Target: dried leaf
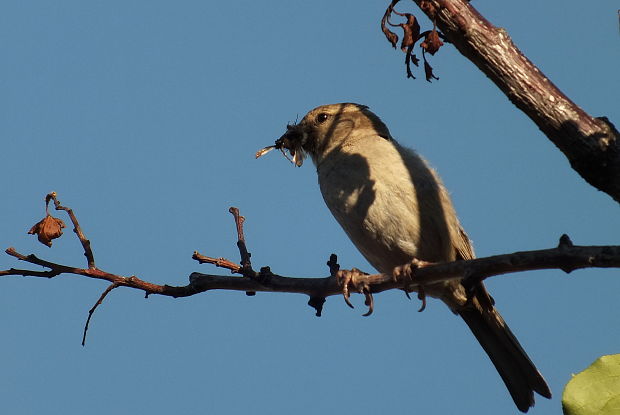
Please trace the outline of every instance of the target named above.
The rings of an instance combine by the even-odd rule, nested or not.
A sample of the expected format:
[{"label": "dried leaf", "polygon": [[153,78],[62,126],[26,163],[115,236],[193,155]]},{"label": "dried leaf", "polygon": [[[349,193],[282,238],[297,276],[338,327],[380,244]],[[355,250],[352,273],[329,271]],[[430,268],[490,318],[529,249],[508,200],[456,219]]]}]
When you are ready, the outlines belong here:
[{"label": "dried leaf", "polygon": [[388,41],[392,44],[392,47],[396,48],[396,45],[398,41],[398,36],[393,32],[388,29],[384,24],[384,22],[382,22],[381,28]]},{"label": "dried leaf", "polygon": [[424,61],[424,65],[426,80],[431,83],[432,79],[438,80],[440,79],[433,74],[433,69],[430,64],[429,65],[425,58]]},{"label": "dried leaf", "polygon": [[[440,79],[433,74],[433,70],[423,55],[427,52],[433,55],[444,45],[436,28],[435,16],[437,9],[431,1],[426,0],[422,0],[418,3],[422,10],[430,17],[433,22],[433,29],[420,34],[420,26],[416,17],[409,13],[401,13],[394,9],[399,0],[392,0],[387,8],[381,21],[381,28],[384,34],[395,49],[399,37],[387,27],[400,27],[403,31],[403,36],[400,47],[405,54],[406,72],[408,78],[415,78],[411,68],[411,62],[418,67],[419,61],[413,52],[414,46],[420,39],[424,37],[424,41],[420,44],[424,60],[424,66],[426,78],[429,82],[433,79]],[[390,18],[393,14],[407,19],[405,23],[395,24],[390,21]]]},{"label": "dried leaf", "polygon": [[427,33],[424,41],[420,45],[424,50],[432,55],[434,55],[444,43],[441,40],[435,28],[433,30]]},{"label": "dried leaf", "polygon": [[50,247],[52,246],[52,240],[58,238],[63,234],[62,230],[65,226],[64,222],[61,219],[53,217],[49,214],[31,228],[28,232],[28,234],[36,234],[40,242]]},{"label": "dried leaf", "polygon": [[387,9],[381,21],[381,29],[384,34],[389,42],[391,43],[392,47],[396,48],[396,44],[398,43],[398,37],[395,33],[388,29],[387,24],[389,24],[389,17],[393,10],[394,5],[399,1],[393,1]]},{"label": "dried leaf", "polygon": [[403,28],[404,33],[401,45],[401,50],[406,53],[409,48],[414,46],[420,36],[420,26],[415,17],[412,14],[406,13],[402,15],[407,18],[407,22],[399,25],[399,26]]}]

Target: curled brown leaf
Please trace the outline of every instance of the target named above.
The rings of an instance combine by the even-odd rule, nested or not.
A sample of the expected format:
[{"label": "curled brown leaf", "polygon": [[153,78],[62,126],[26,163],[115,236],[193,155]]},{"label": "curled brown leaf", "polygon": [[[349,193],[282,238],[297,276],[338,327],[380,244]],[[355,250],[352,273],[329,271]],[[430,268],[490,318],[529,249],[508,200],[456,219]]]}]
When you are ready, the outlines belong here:
[{"label": "curled brown leaf", "polygon": [[420,45],[424,50],[432,55],[434,55],[444,43],[441,40],[435,28],[434,29],[426,33],[425,39]]},{"label": "curled brown leaf", "polygon": [[[413,52],[414,47],[419,40],[425,38],[420,44],[425,63],[424,67],[427,80],[440,79],[433,74],[433,69],[428,63],[423,55],[427,52],[434,55],[444,44],[439,33],[436,29],[435,16],[437,9],[432,1],[422,0],[419,5],[429,16],[433,22],[433,29],[422,33],[419,22],[413,14],[407,13],[401,13],[394,9],[399,0],[392,0],[385,12],[381,22],[381,28],[384,34],[395,49],[400,38],[387,27],[400,27],[403,31],[403,35],[400,47],[405,54],[406,73],[408,78],[415,78],[412,71],[411,64],[418,66],[419,61]],[[406,19],[406,22],[395,24],[390,21],[392,15],[400,16]]]},{"label": "curled brown leaf", "polygon": [[60,219],[47,214],[44,218],[33,226],[28,232],[28,234],[36,234],[40,242],[49,247],[53,246],[52,245],[52,240],[57,238],[61,236],[63,232],[62,230],[65,226],[64,222]]},{"label": "curled brown leaf", "polygon": [[389,42],[391,43],[392,47],[396,48],[398,41],[398,35],[397,35],[389,29],[386,25],[397,26],[399,25],[392,25],[389,21],[389,17],[393,11],[394,7],[400,0],[392,0],[390,4],[386,10],[383,17],[381,21],[381,29],[384,34]]},{"label": "curled brown leaf", "polygon": [[383,32],[387,39],[392,45],[395,49],[398,41],[398,36],[393,32],[389,30],[385,24],[386,23],[382,21],[381,28]]},{"label": "curled brown leaf", "polygon": [[413,47],[419,38],[420,34],[420,26],[415,17],[412,14],[406,13],[402,15],[407,19],[408,22],[398,25],[402,27],[404,33],[401,45],[401,50],[406,53],[408,49]]}]

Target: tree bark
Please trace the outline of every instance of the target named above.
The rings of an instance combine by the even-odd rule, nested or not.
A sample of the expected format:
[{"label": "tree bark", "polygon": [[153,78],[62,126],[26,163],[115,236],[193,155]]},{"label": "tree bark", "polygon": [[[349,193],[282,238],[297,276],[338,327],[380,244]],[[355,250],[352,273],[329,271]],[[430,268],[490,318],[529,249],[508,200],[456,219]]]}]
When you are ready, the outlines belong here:
[{"label": "tree bark", "polygon": [[459,52],[471,61],[499,87],[512,103],[527,115],[540,129],[567,157],[572,167],[590,184],[620,202],[620,133],[606,117],[593,118],[563,94],[514,44],[504,29],[495,27],[488,21],[466,0],[413,0],[435,22],[447,40],[453,44]]}]

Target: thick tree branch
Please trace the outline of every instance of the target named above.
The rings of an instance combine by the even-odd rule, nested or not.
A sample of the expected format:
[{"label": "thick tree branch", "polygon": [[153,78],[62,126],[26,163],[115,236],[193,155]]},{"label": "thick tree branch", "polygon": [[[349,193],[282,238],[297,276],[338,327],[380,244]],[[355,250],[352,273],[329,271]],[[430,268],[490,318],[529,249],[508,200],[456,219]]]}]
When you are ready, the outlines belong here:
[{"label": "thick tree branch", "polygon": [[514,104],[536,123],[541,130],[565,155],[573,168],[591,185],[608,194],[620,203],[620,134],[605,117],[595,118],[589,115],[561,92],[514,44],[505,30],[494,26],[488,21],[466,0],[414,0],[442,32],[446,39],[493,81]]},{"label": "thick tree branch", "polygon": [[[370,287],[371,292],[376,293],[395,288],[401,289],[414,290],[420,285],[426,285],[442,281],[464,278],[481,279],[504,274],[546,269],[559,269],[568,273],[574,270],[593,267],[606,268],[620,268],[620,246],[577,246],[570,244],[566,236],[562,236],[562,241],[558,247],[544,250],[524,251],[488,257],[410,267],[406,263],[396,275],[380,274],[371,274],[357,277]],[[342,294],[342,290],[337,277],[311,278],[294,278],[271,274],[260,283],[246,278],[212,275],[195,272],[190,275],[190,284],[199,292],[217,289],[248,291],[246,290],[308,294],[312,296],[320,295],[325,296]]]},{"label": "thick tree branch", "polygon": [[[73,267],[41,259],[33,254],[25,255],[18,252],[13,248],[8,248],[5,253],[22,261],[49,269],[48,271],[17,269],[0,270],[0,276],[14,275],[51,278],[64,274],[70,274],[108,281],[110,285],[89,313],[89,318],[108,293],[114,288],[125,287],[143,290],[147,295],[154,294],[175,297],[185,297],[212,290],[229,290],[244,291],[249,294],[257,292],[281,292],[305,294],[310,296],[309,304],[315,308],[319,316],[326,296],[344,294],[346,300],[350,287],[354,291],[366,294],[367,304],[372,305],[371,294],[391,289],[402,289],[406,291],[420,291],[424,285],[453,279],[482,280],[495,275],[541,269],[560,269],[566,272],[581,268],[596,267],[620,267],[620,246],[574,246],[566,235],[562,236],[558,248],[533,251],[527,251],[470,260],[445,263],[427,263],[416,260],[397,268],[393,275],[383,274],[367,274],[356,270],[352,272],[340,270],[336,256],[332,255],[327,263],[330,275],[322,278],[302,278],[282,276],[272,273],[269,267],[263,267],[258,273],[252,270],[243,232],[244,219],[236,208],[231,208],[235,221],[238,238],[238,245],[243,266],[223,258],[211,258],[194,251],[193,258],[200,263],[209,263],[219,267],[223,267],[240,276],[230,276],[207,274],[195,272],[189,276],[189,283],[184,286],[174,286],[155,284],[133,276],[127,277],[107,272],[92,266],[95,260],[89,243],[82,245],[88,260],[88,268]],[[81,230],[76,233],[81,242],[86,239],[76,217],[69,208],[62,208],[69,213],[76,228]],[[348,282],[343,288],[343,280]]]},{"label": "thick tree branch", "polygon": [[[207,263],[228,269],[239,276],[214,275],[195,272],[189,275],[189,283],[184,286],[174,286],[155,284],[133,276],[126,277],[101,270],[94,265],[94,253],[73,211],[60,205],[55,194],[51,193],[46,198],[46,210],[49,200],[53,199],[58,209],[66,211],[73,223],[87,259],[87,269],[60,264],[39,258],[33,254],[25,255],[18,252],[13,248],[8,248],[5,252],[18,260],[46,268],[47,271],[10,268],[0,271],[0,276],[14,275],[36,277],[53,278],[63,274],[72,274],[110,282],[88,314],[88,318],[84,327],[83,344],[94,312],[110,292],[119,287],[126,287],[144,291],[147,297],[152,294],[174,297],[185,297],[212,290],[222,290],[245,291],[249,296],[259,292],[281,292],[305,294],[310,297],[308,304],[316,310],[316,315],[320,317],[326,297],[342,294],[347,304],[353,307],[349,301],[349,291],[364,293],[369,312],[363,315],[369,315],[373,312],[374,300],[372,294],[391,289],[400,289],[408,292],[417,291],[422,302],[421,312],[425,307],[424,285],[455,279],[464,279],[464,283],[480,281],[492,276],[537,269],[560,269],[568,273],[576,269],[592,267],[620,267],[620,246],[574,246],[567,235],[563,235],[557,248],[524,252],[446,263],[428,263],[414,259],[409,263],[396,268],[393,274],[368,274],[355,269],[349,271],[341,270],[333,253],[327,263],[330,276],[319,278],[303,278],[282,276],[272,273],[269,267],[262,267],[258,273],[252,269],[243,230],[244,220],[236,207],[230,209],[235,221],[242,266],[223,258],[211,258],[194,251],[193,258],[200,263]],[[44,238],[43,243],[47,245],[49,241]]]},{"label": "thick tree branch", "polygon": [[[602,268],[620,268],[620,246],[573,246],[564,235],[558,247],[549,249],[519,252],[469,260],[430,264],[424,266],[404,264],[395,275],[383,274],[359,274],[354,282],[354,288],[364,286],[373,294],[392,289],[404,289],[408,291],[415,291],[421,286],[447,280],[465,278],[481,280],[498,275],[544,269],[559,269],[568,273],[577,269],[597,267]],[[185,297],[212,290],[227,290],[251,292],[280,292],[305,294],[316,300],[330,296],[342,294],[343,288],[340,283],[339,271],[327,277],[312,277],[304,278],[283,276],[272,273],[268,267],[264,267],[256,278],[208,274],[195,272],[189,275],[189,284],[182,286],[161,285],[148,282],[134,276],[126,277],[95,269],[77,268],[42,260],[34,255],[22,255],[10,247],[6,253],[26,262],[50,268],[50,271],[11,269],[0,271],[0,276],[16,275],[51,278],[63,274],[72,274],[111,282],[114,287],[127,287],[144,291],[148,295],[153,294],[174,297]]]}]

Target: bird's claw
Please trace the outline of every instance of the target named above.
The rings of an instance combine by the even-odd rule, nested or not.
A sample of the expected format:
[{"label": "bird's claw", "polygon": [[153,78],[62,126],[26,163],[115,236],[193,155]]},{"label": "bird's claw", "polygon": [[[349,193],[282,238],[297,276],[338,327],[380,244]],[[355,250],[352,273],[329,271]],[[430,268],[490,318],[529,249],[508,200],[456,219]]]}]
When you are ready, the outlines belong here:
[{"label": "bird's claw", "polygon": [[369,316],[373,313],[374,309],[374,299],[372,293],[367,289],[369,288],[364,288],[365,301],[365,305],[368,307],[368,311],[362,316]]},{"label": "bird's claw", "polygon": [[[416,269],[424,266],[431,265],[432,263],[413,258],[410,262],[400,266],[395,267],[393,271],[393,278],[395,282],[402,280],[408,280],[407,283],[403,282],[403,289],[408,298],[409,298],[408,286],[413,285],[414,281],[413,275]],[[424,286],[420,284],[418,284],[416,289],[418,293],[417,297],[422,303],[418,312],[424,311],[426,307],[426,296]]]},{"label": "bird's claw", "polygon": [[421,302],[422,303],[420,308],[417,312],[421,312],[425,310],[426,306],[426,296],[424,288],[421,284],[418,289],[418,294],[417,296],[418,298]]},{"label": "bird's claw", "polygon": [[362,277],[366,276],[367,274],[355,268],[351,270],[340,270],[335,274],[339,285],[342,286],[342,292],[345,302],[350,308],[354,308],[353,304],[350,301],[350,293],[349,286],[353,287],[354,291],[364,294],[365,298],[365,304],[368,308],[368,311],[362,316],[370,316],[374,310],[374,299],[369,286]]}]

